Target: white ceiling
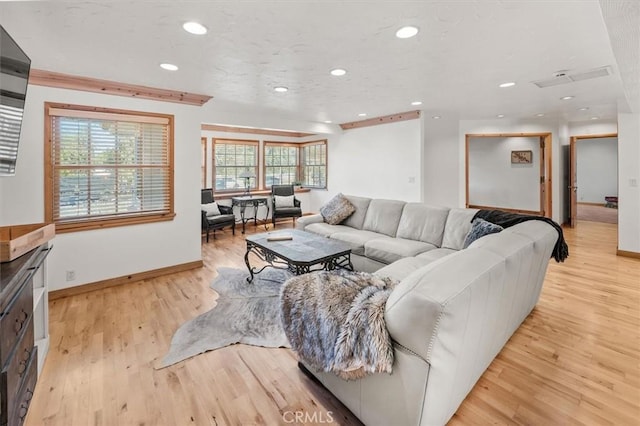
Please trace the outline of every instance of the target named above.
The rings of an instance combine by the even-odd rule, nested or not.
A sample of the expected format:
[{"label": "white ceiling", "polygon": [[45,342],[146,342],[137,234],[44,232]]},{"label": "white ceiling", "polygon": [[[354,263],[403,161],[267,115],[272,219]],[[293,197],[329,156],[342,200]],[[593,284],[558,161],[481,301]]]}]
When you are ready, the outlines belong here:
[{"label": "white ceiling", "polygon": [[[268,108],[286,117],[310,121],[331,120],[335,123],[359,120],[358,113],[365,112],[371,117],[422,108],[426,114],[469,119],[488,119],[504,113],[507,118],[532,117],[539,113],[575,121],[595,117],[614,118],[618,110],[629,106],[601,7],[597,0],[557,1],[514,0],[510,1],[327,1],[255,1],[194,1],[12,2],[0,1],[0,22],[32,59],[33,68],[129,83],[213,95],[213,101],[224,100]],[[530,82],[550,77],[559,70],[583,71],[602,66],[612,66],[612,76],[541,89]],[[188,34],[180,27],[187,20],[196,20],[208,27],[209,33],[201,37]],[[404,40],[394,37],[395,31],[406,24],[420,27],[418,36]],[[159,68],[161,61],[179,65],[179,72],[168,72]],[[349,70],[345,77],[333,77],[328,72],[337,67]],[[500,90],[498,83],[515,80],[517,86]],[[273,92],[275,85],[289,87],[287,94]],[[631,13],[638,13],[637,0],[629,0]],[[576,96],[572,101],[560,101],[564,95]],[[424,103],[418,108],[409,104],[418,99]]]}]

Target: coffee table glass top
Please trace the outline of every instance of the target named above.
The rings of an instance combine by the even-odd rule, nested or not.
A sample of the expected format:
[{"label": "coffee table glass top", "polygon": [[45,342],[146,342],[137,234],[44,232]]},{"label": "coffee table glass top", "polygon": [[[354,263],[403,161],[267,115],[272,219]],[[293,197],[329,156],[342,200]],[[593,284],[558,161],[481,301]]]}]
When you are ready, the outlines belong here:
[{"label": "coffee table glass top", "polygon": [[[292,262],[299,263],[313,262],[323,258],[349,252],[351,248],[348,244],[304,231],[290,229],[285,230],[269,232],[251,235],[245,239],[253,244],[278,254],[281,257]],[[291,236],[292,240],[274,241],[268,241],[268,237],[278,237],[281,236]]]}]

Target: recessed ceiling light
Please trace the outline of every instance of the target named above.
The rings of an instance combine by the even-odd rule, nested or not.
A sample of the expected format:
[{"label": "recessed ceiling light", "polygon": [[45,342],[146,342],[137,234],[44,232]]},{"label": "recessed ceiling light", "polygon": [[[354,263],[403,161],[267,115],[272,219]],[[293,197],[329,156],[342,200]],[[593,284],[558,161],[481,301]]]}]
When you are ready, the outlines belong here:
[{"label": "recessed ceiling light", "polygon": [[503,114],[499,114],[495,117],[499,118],[503,118],[506,116]]},{"label": "recessed ceiling light", "polygon": [[342,76],[346,74],[347,72],[346,70],[338,68],[334,69],[329,72],[334,76]]},{"label": "recessed ceiling light", "polygon": [[325,120],[324,123],[329,124],[333,123],[332,122],[331,120]]},{"label": "recessed ceiling light", "polygon": [[160,66],[162,68],[169,71],[176,71],[178,70],[178,66],[175,65],[170,63],[161,63]]},{"label": "recessed ceiling light", "polygon": [[358,116],[361,117],[365,117],[368,115],[365,113],[359,113]]},{"label": "recessed ceiling light", "polygon": [[411,105],[415,106],[422,105],[422,102],[420,101],[413,101],[415,102],[411,102]]},{"label": "recessed ceiling light", "polygon": [[274,91],[281,93],[287,92],[288,90],[288,88],[287,87],[279,86],[274,88]]},{"label": "recessed ceiling light", "polygon": [[536,117],[542,117],[546,114],[542,113],[538,113],[537,115],[536,113]]},{"label": "recessed ceiling light", "polygon": [[515,86],[517,84],[514,82],[506,82],[499,85],[500,88],[506,88]]},{"label": "recessed ceiling light", "polygon": [[589,110],[589,107],[582,107],[577,109],[580,111],[585,111]]},{"label": "recessed ceiling light", "polygon": [[565,96],[560,98],[562,100],[570,100],[574,98],[574,96]]},{"label": "recessed ceiling light", "polygon": [[416,35],[419,31],[418,27],[412,26],[406,26],[401,28],[396,31],[396,37],[403,39],[410,38]]},{"label": "recessed ceiling light", "polygon": [[183,29],[188,32],[195,35],[203,35],[207,33],[208,29],[198,22],[191,21],[183,24]]},{"label": "recessed ceiling light", "polygon": [[431,117],[433,118],[431,119],[436,119],[436,120],[441,118],[441,116],[436,115]]},{"label": "recessed ceiling light", "polygon": [[600,118],[596,116],[593,117],[591,117],[591,120],[597,120]]}]

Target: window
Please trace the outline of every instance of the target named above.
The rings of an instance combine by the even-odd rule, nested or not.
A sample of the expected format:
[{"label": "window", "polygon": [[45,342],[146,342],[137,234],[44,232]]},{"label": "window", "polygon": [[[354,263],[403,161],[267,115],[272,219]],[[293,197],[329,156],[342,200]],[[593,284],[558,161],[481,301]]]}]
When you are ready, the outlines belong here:
[{"label": "window", "polygon": [[265,170],[264,174],[265,178],[265,187],[268,188],[275,184],[293,184],[298,181],[299,149],[299,145],[274,142],[265,142],[264,151]]},{"label": "window", "polygon": [[[214,174],[215,178],[214,191],[237,191],[244,190],[248,179],[250,189],[257,189],[258,183],[258,141],[238,140],[214,139],[213,157],[215,168]],[[254,176],[249,178],[240,177],[244,172]]]},{"label": "window", "polygon": [[326,188],[327,184],[327,147],[326,140],[321,141],[316,141],[303,144],[301,148],[301,176],[302,185],[306,187],[319,188]]},{"label": "window", "polygon": [[57,231],[61,232],[169,220],[174,217],[173,206],[173,116],[167,115],[60,104],[45,103],[45,217],[47,221],[55,222]]},{"label": "window", "polygon": [[207,157],[207,138],[202,136],[201,141],[201,189],[207,188],[207,177],[206,173]]}]

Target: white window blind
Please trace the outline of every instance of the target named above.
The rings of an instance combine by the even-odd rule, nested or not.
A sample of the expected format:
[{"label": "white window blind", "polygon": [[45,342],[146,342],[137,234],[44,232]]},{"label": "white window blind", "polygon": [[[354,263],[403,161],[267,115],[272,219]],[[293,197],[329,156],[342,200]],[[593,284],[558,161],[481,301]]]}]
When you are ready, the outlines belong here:
[{"label": "white window blind", "polygon": [[56,108],[49,108],[51,169],[53,186],[52,209],[53,220],[59,223],[172,213],[173,204],[171,121],[167,116],[149,116],[116,112],[103,112]]}]

